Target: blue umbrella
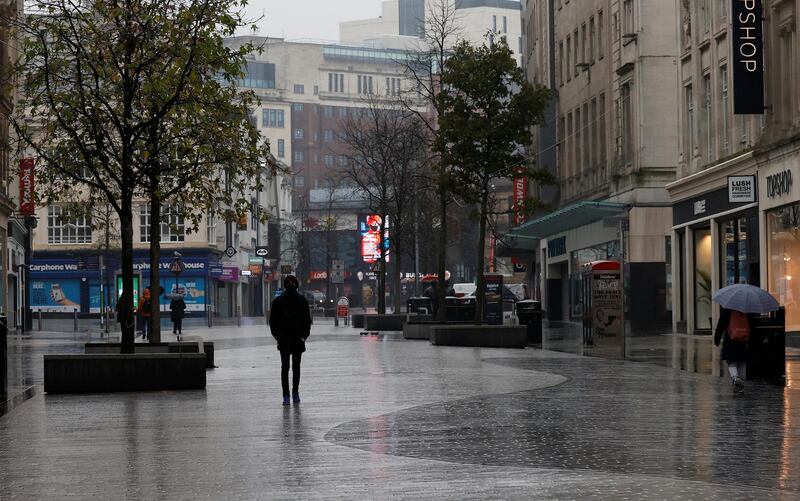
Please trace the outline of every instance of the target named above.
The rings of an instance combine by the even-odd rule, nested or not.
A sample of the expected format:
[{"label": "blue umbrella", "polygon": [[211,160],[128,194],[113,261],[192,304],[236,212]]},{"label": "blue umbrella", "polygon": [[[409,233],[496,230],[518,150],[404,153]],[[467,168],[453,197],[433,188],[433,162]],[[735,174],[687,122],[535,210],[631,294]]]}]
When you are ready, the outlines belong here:
[{"label": "blue umbrella", "polygon": [[713,300],[724,308],[738,311],[744,313],[756,313],[761,314],[773,311],[778,310],[780,306],[776,299],[766,291],[758,287],[745,284],[735,284],[721,289],[714,294]]}]

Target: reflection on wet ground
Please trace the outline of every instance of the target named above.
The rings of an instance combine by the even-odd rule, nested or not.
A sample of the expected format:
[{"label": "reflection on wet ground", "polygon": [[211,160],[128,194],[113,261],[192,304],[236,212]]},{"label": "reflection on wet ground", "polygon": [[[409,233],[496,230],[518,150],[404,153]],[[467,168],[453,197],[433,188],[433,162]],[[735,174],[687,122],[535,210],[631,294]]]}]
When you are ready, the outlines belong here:
[{"label": "reflection on wet ground", "polygon": [[[660,366],[711,375],[726,375],[725,364],[719,358],[711,335],[691,335],[663,332],[646,334],[638,333],[629,334],[625,339],[625,360],[650,363]],[[579,323],[560,322],[544,326],[542,349],[612,359],[621,359],[622,348],[618,345],[601,347],[595,346],[591,347],[583,345],[583,332]],[[786,383],[789,388],[800,388],[800,349],[786,347]]]},{"label": "reflection on wet ground", "polygon": [[800,456],[800,431],[791,422],[800,416],[800,393],[764,384],[748,384],[746,399],[734,396],[725,381],[658,367],[589,358],[567,359],[544,357],[540,359],[508,358],[485,359],[489,363],[567,376],[568,382],[548,388],[435,403],[337,426],[325,438],[345,446],[386,454],[459,463],[519,467],[588,470],[669,477],[715,483],[800,492],[800,472],[792,462]]}]

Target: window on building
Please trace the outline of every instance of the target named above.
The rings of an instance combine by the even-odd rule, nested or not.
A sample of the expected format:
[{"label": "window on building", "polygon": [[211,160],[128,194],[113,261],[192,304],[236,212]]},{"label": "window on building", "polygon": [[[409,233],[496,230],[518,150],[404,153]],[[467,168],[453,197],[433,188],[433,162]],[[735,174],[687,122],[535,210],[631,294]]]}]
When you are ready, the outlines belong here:
[{"label": "window on building", "polygon": [[722,20],[727,19],[728,13],[728,5],[731,0],[717,0],[717,9],[718,17]]},{"label": "window on building", "polygon": [[304,152],[299,150],[294,152],[294,161],[297,162],[303,162],[304,160]]},{"label": "window on building", "polygon": [[345,167],[349,165],[349,161],[348,157],[344,155],[340,155],[339,158],[339,164],[341,167]]},{"label": "window on building", "polygon": [[632,86],[631,82],[625,82],[620,87],[621,115],[621,122],[622,158],[628,163],[633,162],[633,128],[632,103]]},{"label": "window on building", "polygon": [[598,37],[597,41],[598,53],[598,59],[602,59],[604,56],[604,50],[605,42],[604,35],[605,31],[604,20],[604,14],[602,10],[600,10],[597,17],[598,29]]},{"label": "window on building", "polygon": [[341,93],[345,92],[344,85],[344,73],[328,73],[328,92],[337,93]]},{"label": "window on building", "polygon": [[373,94],[373,76],[359,75],[358,78],[358,94],[371,95]]},{"label": "window on building", "polygon": [[709,33],[711,25],[710,0],[699,0],[698,4],[699,13],[702,23],[704,33]]},{"label": "window on building", "polygon": [[582,148],[582,162],[581,164],[582,170],[586,171],[590,167],[591,159],[591,141],[589,113],[589,105],[584,102],[582,112],[583,121],[582,134],[583,141]]},{"label": "window on building", "polygon": [[277,155],[280,159],[285,157],[285,143],[284,139],[278,139],[277,142]]},{"label": "window on building", "polygon": [[206,215],[206,220],[207,242],[210,244],[216,244],[216,215],[212,212],[208,212]]},{"label": "window on building", "polygon": [[564,41],[559,42],[558,77],[558,81],[559,85],[563,85],[564,81],[564,69],[565,65],[564,56]]},{"label": "window on building", "polygon": [[333,118],[334,114],[334,106],[324,105],[323,108],[323,114],[325,118]]},{"label": "window on building", "polygon": [[304,85],[302,84],[294,84],[294,93],[297,94],[304,94]]},{"label": "window on building", "polygon": [[285,124],[284,119],[284,110],[274,109],[268,109],[266,108],[262,110],[262,119],[263,127],[268,128],[283,128]]},{"label": "window on building", "polygon": [[275,65],[268,63],[248,62],[245,66],[245,74],[243,79],[239,80],[239,85],[243,87],[258,88],[262,88],[275,89],[276,74]]},{"label": "window on building", "polygon": [[[185,238],[185,224],[183,216],[179,214],[168,206],[161,208],[160,239],[161,242],[183,242]],[[144,204],[139,207],[140,229],[140,242],[147,243],[151,242],[150,237],[151,213],[149,205]]]},{"label": "window on building", "polygon": [[343,119],[347,118],[348,114],[348,109],[345,107],[339,107],[339,118]]},{"label": "window on building", "polygon": [[492,30],[493,32],[497,32],[497,17],[498,16],[494,15],[492,17]]},{"label": "window on building", "polygon": [[720,130],[721,150],[723,155],[727,156],[730,152],[729,110],[730,106],[729,99],[728,72],[727,65],[721,65],[720,70]]},{"label": "window on building", "polygon": [[503,29],[503,33],[508,33],[508,29],[507,18],[506,16],[503,16],[502,21]]},{"label": "window on building", "polygon": [[296,128],[294,131],[294,138],[297,139],[303,139],[304,137],[304,129],[300,128]]},{"label": "window on building", "polygon": [[557,134],[559,139],[558,144],[558,161],[559,165],[558,169],[561,174],[562,180],[564,177],[566,165],[566,139],[567,135],[566,130],[566,120],[564,115],[560,115],[559,117]]},{"label": "window on building", "polygon": [[324,156],[324,166],[327,167],[333,167],[334,165],[334,155],[327,154],[325,155]]},{"label": "window on building", "polygon": [[566,39],[566,59],[565,70],[566,78],[567,82],[571,81],[572,76],[571,65],[571,37],[568,35]]},{"label": "window on building", "polygon": [[588,63],[593,64],[595,60],[595,42],[596,34],[595,21],[594,17],[590,17],[589,22],[589,32],[588,41],[589,45],[588,52]]},{"label": "window on building", "polygon": [[71,215],[67,209],[63,207],[51,204],[48,208],[48,225],[47,229],[48,233],[48,244],[72,244],[91,243],[92,239],[91,218],[86,215]]},{"label": "window on building", "polygon": [[574,173],[574,163],[573,159],[574,147],[574,139],[573,135],[574,131],[573,126],[573,115],[571,111],[567,115],[566,135],[564,139],[565,149],[566,150],[565,159],[564,172],[569,179]]},{"label": "window on building", "polygon": [[598,144],[599,146],[598,129],[597,100],[596,98],[592,98],[590,106],[590,146],[589,144],[591,166],[596,167],[598,160]]},{"label": "window on building", "polygon": [[296,112],[300,112],[304,111],[304,104],[302,103],[294,103],[293,106],[293,110]]},{"label": "window on building", "polygon": [[692,84],[690,83],[684,86],[686,113],[686,122],[684,144],[686,145],[685,154],[687,161],[693,157],[694,153],[695,130],[694,101]]},{"label": "window on building", "polygon": [[634,33],[635,29],[634,28],[633,0],[623,0],[623,23],[622,30],[623,34],[627,34]]},{"label": "window on building", "polygon": [[313,93],[315,96],[319,94],[319,86],[317,85],[316,84],[313,88]]},{"label": "window on building", "polygon": [[424,0],[400,0],[398,5],[399,23],[399,34],[403,36],[412,36],[422,38],[424,34],[425,3]]},{"label": "window on building", "polygon": [[605,168],[607,161],[607,153],[606,122],[606,101],[605,94],[600,94],[599,101],[599,140],[600,160],[601,169]]},{"label": "window on building", "polygon": [[587,34],[587,28],[585,22],[581,27],[581,42],[580,55],[580,59],[579,63],[587,63],[589,60],[587,56],[588,45]]},{"label": "window on building", "polygon": [[329,129],[327,129],[323,131],[323,140],[326,142],[332,142],[334,139],[334,131]]},{"label": "window on building", "polygon": [[578,29],[576,29],[573,34],[573,63],[571,67],[575,77],[577,77],[579,73],[578,62],[579,64],[579,46]]},{"label": "window on building", "polygon": [[712,117],[712,109],[713,101],[711,81],[711,74],[704,74],[702,82],[703,104],[703,113],[700,126],[705,131],[704,138],[706,162],[711,162],[714,158],[714,139]]},{"label": "window on building", "polygon": [[304,177],[301,175],[295,175],[294,178],[294,186],[299,187],[303,187],[304,185]]}]

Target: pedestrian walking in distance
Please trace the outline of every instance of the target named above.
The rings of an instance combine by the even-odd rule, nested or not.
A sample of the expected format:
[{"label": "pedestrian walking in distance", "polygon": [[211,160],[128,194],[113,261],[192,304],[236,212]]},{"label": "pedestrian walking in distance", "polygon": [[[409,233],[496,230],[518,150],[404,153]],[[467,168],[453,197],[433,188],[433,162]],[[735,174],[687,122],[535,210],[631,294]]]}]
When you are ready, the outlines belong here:
[{"label": "pedestrian walking in distance", "polygon": [[309,305],[305,297],[298,293],[299,282],[296,277],[289,275],[283,279],[284,292],[272,302],[269,319],[269,324],[272,336],[276,339],[281,358],[281,379],[283,395],[283,405],[290,405],[290,399],[288,375],[290,359],[292,372],[292,400],[295,404],[300,403],[299,387],[301,358],[302,354],[305,350],[305,342],[309,335],[312,322]]},{"label": "pedestrian walking in distance", "polygon": [[727,362],[734,393],[740,394],[744,392],[744,381],[742,376],[746,368],[749,336],[753,329],[753,316],[739,311],[725,308],[721,308],[720,318],[716,327],[714,341],[717,347],[722,341],[722,349],[721,358]]},{"label": "pedestrian walking in distance", "polygon": [[171,300],[170,307],[171,312],[170,317],[173,324],[173,334],[177,335],[179,341],[182,334],[182,322],[186,306],[182,296],[176,296]]},{"label": "pedestrian walking in distance", "polygon": [[143,292],[142,299],[143,297],[142,303],[139,309],[141,314],[142,328],[142,339],[147,340],[149,336],[149,323],[151,315],[151,294],[149,288],[145,288]]}]

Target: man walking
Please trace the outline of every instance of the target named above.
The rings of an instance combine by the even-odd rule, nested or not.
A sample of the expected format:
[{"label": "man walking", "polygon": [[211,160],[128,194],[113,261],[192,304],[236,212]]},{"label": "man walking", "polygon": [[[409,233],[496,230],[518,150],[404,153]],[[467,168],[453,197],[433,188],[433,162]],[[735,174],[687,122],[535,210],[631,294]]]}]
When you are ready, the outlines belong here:
[{"label": "man walking", "polygon": [[283,395],[283,405],[290,405],[290,399],[288,376],[290,357],[292,370],[292,401],[296,404],[300,403],[299,388],[301,356],[305,349],[305,341],[310,334],[312,320],[308,303],[304,296],[298,293],[299,282],[292,274],[283,278],[284,292],[272,302],[269,320],[269,324],[272,336],[276,339],[281,358],[281,379]]}]

